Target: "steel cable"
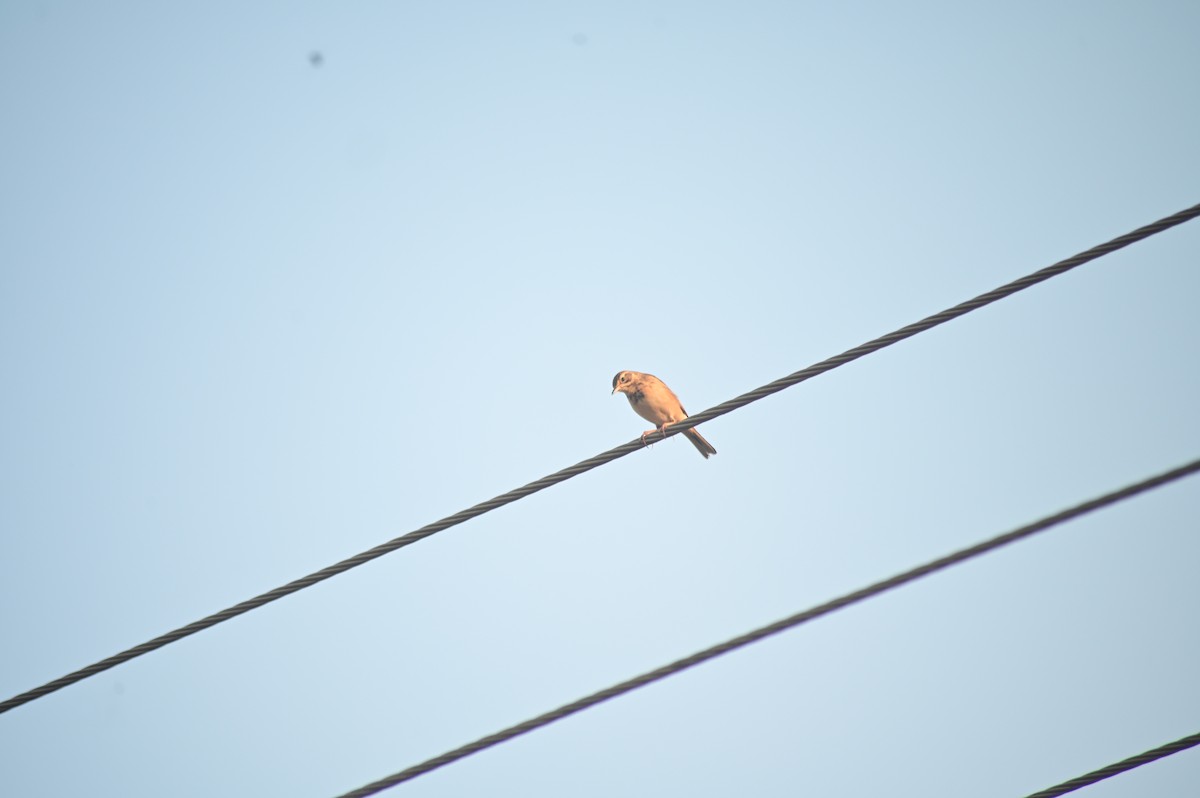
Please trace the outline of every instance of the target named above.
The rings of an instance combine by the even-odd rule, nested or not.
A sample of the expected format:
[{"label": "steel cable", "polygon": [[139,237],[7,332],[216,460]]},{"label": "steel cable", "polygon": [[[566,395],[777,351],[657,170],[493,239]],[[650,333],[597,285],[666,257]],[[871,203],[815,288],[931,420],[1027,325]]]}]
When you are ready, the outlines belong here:
[{"label": "steel cable", "polygon": [[1134,756],[1030,795],[1025,798],[1054,798],[1151,762],[1196,746],[1200,744],[1200,732]]},{"label": "steel cable", "polygon": [[1034,522],[932,561],[804,611],[782,619],[607,688],[417,764],[342,795],[337,798],[364,798],[599,704],[610,699],[660,680],[719,656],[926,576],[935,572],[976,557],[1088,513],[1200,471],[1200,458],[1187,464],[1103,495]]},{"label": "steel cable", "polygon": [[638,438],[386,542],[290,582],[0,702],[0,714],[145,654],[313,585],[483,514],[523,498],[638,450],[648,443],[660,440],[727,413],[1011,295],[1090,261],[1200,216],[1200,203],[959,304],[734,398],[672,425],[664,432],[655,432],[643,440]]}]

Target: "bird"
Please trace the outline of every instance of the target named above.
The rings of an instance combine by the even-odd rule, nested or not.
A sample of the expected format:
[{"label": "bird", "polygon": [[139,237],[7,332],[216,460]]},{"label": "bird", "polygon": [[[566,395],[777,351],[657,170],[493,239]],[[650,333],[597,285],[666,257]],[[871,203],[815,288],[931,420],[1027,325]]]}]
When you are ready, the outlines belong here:
[{"label": "bird", "polygon": [[[620,371],[612,379],[613,393],[620,392],[625,394],[633,410],[640,416],[655,425],[656,430],[647,430],[642,436],[644,442],[645,436],[655,431],[663,431],[668,424],[681,421],[689,417],[679,399],[663,381],[653,375],[634,371]],[[706,459],[718,452],[694,427],[682,432]]]}]

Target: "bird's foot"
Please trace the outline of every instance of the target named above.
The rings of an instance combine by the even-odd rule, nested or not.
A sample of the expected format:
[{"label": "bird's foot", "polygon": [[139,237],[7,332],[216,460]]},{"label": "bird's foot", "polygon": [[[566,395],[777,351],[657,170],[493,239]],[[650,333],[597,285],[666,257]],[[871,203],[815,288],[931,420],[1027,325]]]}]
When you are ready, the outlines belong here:
[{"label": "bird's foot", "polygon": [[643,432],[641,436],[642,440],[644,446],[648,446],[646,440],[646,436],[657,432],[660,433],[664,432],[667,424],[663,424],[663,425],[647,431]]}]

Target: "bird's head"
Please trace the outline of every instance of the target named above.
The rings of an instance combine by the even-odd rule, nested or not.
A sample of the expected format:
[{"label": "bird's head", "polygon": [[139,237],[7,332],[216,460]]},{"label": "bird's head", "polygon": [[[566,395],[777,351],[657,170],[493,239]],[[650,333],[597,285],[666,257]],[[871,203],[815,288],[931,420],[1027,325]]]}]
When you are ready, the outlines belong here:
[{"label": "bird's head", "polygon": [[634,390],[636,372],[626,371],[622,371],[615,375],[612,382],[613,388],[613,393],[620,392],[627,394]]}]

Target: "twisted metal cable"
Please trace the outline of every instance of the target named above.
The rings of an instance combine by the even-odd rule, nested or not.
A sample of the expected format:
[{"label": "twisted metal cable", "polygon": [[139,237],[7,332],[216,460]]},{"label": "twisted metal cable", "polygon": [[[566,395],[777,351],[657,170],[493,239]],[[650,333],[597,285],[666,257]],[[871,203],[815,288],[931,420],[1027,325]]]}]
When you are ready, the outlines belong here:
[{"label": "twisted metal cable", "polygon": [[648,435],[646,442],[655,442],[730,412],[757,400],[802,382],[990,304],[1105,255],[1142,240],[1200,215],[1200,204],[1198,204],[1008,283],[976,297],[872,340],[706,410],[670,425],[665,434],[658,432]]},{"label": "twisted metal cable", "polygon": [[1025,798],[1054,798],[1159,759],[1188,749],[1200,744],[1200,732],[1142,753],[1030,795]]},{"label": "twisted metal cable", "polygon": [[585,697],[437,756],[342,795],[337,798],[364,798],[594,706],[610,699],[660,680],[719,656],[926,576],[935,572],[976,557],[1088,513],[1200,471],[1200,458],[1187,464],[1103,495],[998,536],[958,551],[708,648]]},{"label": "twisted metal cable", "polygon": [[661,440],[886,347],[1015,293],[1090,261],[1200,216],[1200,203],[950,308],[789,375],[669,426],[665,431],[638,438],[396,538],[271,590],[0,702],[0,714],[89,677],[337,575],[468,520],[518,500],[636,451],[646,444]]}]

